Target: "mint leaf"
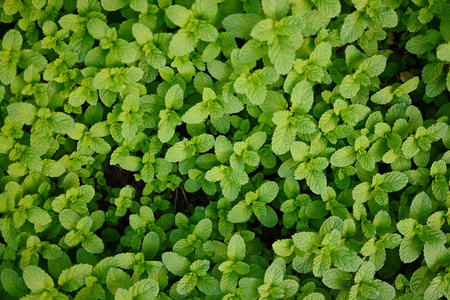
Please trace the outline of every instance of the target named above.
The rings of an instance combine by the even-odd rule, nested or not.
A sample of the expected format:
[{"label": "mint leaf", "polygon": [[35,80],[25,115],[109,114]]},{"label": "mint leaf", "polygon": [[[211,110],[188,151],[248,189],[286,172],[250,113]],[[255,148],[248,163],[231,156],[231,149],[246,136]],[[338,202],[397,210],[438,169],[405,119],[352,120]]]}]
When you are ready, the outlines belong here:
[{"label": "mint leaf", "polygon": [[167,252],[162,254],[162,260],[164,264],[169,271],[175,275],[180,276],[182,276],[186,274],[189,270],[189,266],[190,264],[188,260],[184,257],[183,257],[176,253],[172,252]]},{"label": "mint leaf", "polygon": [[341,39],[346,43],[353,42],[359,38],[363,35],[364,31],[368,25],[368,21],[366,15],[361,13],[360,11],[354,11],[346,17],[340,33]]},{"label": "mint leaf", "polygon": [[85,264],[77,264],[68,269],[64,270],[60,275],[58,279],[58,283],[64,291],[70,292],[78,289],[85,284],[85,278],[92,273],[92,266]]},{"label": "mint leaf", "polygon": [[54,283],[52,279],[45,271],[40,268],[36,266],[26,266],[23,273],[23,278],[26,286],[34,293],[41,293],[54,287]]}]

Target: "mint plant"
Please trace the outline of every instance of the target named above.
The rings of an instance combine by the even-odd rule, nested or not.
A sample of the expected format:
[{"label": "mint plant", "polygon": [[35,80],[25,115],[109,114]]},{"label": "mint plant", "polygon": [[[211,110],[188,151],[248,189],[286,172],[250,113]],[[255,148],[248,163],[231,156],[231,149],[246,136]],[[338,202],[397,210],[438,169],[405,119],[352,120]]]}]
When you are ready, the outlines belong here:
[{"label": "mint plant", "polygon": [[110,300],[222,299],[235,300],[278,299],[321,300],[334,299],[431,300],[450,299],[450,170],[450,103],[450,2],[442,0],[364,1],[315,0],[309,1],[271,0],[0,0],[0,299]]}]

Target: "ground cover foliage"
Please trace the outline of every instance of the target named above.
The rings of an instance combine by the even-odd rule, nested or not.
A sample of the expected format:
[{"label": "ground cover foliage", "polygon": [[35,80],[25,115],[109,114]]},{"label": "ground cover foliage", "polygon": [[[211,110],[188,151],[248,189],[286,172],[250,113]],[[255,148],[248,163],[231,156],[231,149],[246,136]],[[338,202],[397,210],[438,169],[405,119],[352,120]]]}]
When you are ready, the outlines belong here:
[{"label": "ground cover foliage", "polygon": [[450,101],[450,2],[442,0],[194,0],[0,0],[0,231],[0,299],[150,300],[155,299],[358,299],[450,299],[450,199],[449,195]]}]

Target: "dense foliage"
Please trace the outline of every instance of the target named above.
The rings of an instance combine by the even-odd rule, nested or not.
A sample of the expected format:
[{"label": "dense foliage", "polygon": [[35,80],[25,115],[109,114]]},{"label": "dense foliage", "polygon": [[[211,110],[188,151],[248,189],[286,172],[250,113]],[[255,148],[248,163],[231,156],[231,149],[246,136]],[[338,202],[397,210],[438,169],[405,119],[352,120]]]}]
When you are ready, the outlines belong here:
[{"label": "dense foliage", "polygon": [[449,192],[450,136],[450,1],[443,0],[61,0],[0,0],[0,251],[0,299],[47,300],[257,299],[352,300],[376,299],[433,300],[450,297],[450,200]]}]

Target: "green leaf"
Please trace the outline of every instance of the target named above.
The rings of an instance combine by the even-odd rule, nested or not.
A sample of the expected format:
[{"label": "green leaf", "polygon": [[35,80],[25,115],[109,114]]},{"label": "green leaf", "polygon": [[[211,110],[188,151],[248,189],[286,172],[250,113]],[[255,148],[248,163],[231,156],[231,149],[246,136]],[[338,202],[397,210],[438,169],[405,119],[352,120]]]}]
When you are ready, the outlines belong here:
[{"label": "green leaf", "polygon": [[104,249],[104,245],[102,240],[98,236],[93,233],[88,233],[90,234],[86,235],[82,242],[82,246],[89,252],[94,254],[101,253],[102,253]]},{"label": "green leaf", "polygon": [[235,261],[242,261],[245,257],[246,251],[246,247],[244,239],[239,235],[235,234],[230,240],[227,251],[228,259]]},{"label": "green leaf", "polygon": [[39,294],[45,291],[54,287],[54,283],[52,279],[45,271],[40,268],[36,266],[26,266],[23,272],[23,278],[26,286],[34,293]]},{"label": "green leaf", "polygon": [[268,85],[273,84],[278,80],[279,76],[275,69],[271,67],[265,67],[258,72],[259,77],[264,81],[264,83]]},{"label": "green leaf", "polygon": [[274,252],[278,255],[284,257],[290,256],[293,252],[294,250],[293,241],[290,239],[280,239],[276,241],[272,244],[272,245]]},{"label": "green leaf", "polygon": [[68,269],[64,270],[60,275],[58,279],[58,283],[64,291],[69,292],[75,291],[81,287],[85,284],[85,278],[91,275],[93,269],[91,265],[85,264],[77,264]]},{"label": "green leaf", "polygon": [[108,272],[107,274],[106,281],[106,285],[109,291],[113,294],[114,294],[120,289],[128,289],[132,284],[130,276],[122,270],[115,267],[111,267]]},{"label": "green leaf", "polygon": [[7,292],[12,296],[18,298],[20,298],[27,294],[28,290],[24,283],[22,279],[13,269],[6,268],[2,270],[1,277],[1,281],[2,285],[6,292]]},{"label": "green leaf", "polygon": [[214,18],[216,15],[218,10],[217,3],[206,0],[196,0],[194,4],[192,6],[192,10],[197,18],[199,19],[208,20]]},{"label": "green leaf", "polygon": [[403,173],[395,171],[383,174],[383,183],[379,186],[381,187],[387,192],[393,192],[398,191],[405,187],[408,181],[408,177]]},{"label": "green leaf", "polygon": [[181,29],[172,37],[171,43],[170,41],[169,51],[173,54],[177,56],[183,56],[193,51],[194,51],[196,45],[198,40],[196,36],[191,32],[187,30]]},{"label": "green leaf", "polygon": [[238,280],[238,275],[236,272],[233,272],[229,273],[223,273],[220,283],[220,288],[222,292],[226,293],[231,292],[236,289],[236,287]]},{"label": "green leaf", "polygon": [[183,122],[187,124],[195,124],[202,123],[207,119],[209,115],[208,110],[208,104],[205,102],[200,102],[191,107],[190,109],[186,111],[182,117]]},{"label": "green leaf", "polygon": [[263,54],[263,46],[264,42],[262,42],[256,39],[252,39],[245,43],[242,47],[239,52],[239,59],[244,63],[250,63],[255,62],[261,58]]},{"label": "green leaf", "polygon": [[44,210],[38,207],[34,207],[28,210],[28,220],[32,223],[39,226],[43,226],[49,224],[52,220],[50,215]]},{"label": "green leaf", "polygon": [[334,289],[346,289],[351,287],[353,278],[351,274],[347,272],[336,269],[330,269],[325,272],[323,278],[323,283],[328,287]]},{"label": "green leaf", "polygon": [[133,25],[132,30],[133,35],[138,43],[141,45],[144,45],[151,41],[153,41],[153,34],[150,29],[146,26],[142,24],[138,23],[137,23]]},{"label": "green leaf", "polygon": [[448,90],[450,91],[450,73],[447,73],[446,80],[446,85]]},{"label": "green leaf", "polygon": [[356,272],[362,263],[362,262],[361,258],[357,255],[357,253],[344,247],[336,247],[338,248],[332,250],[331,254],[332,262],[339,270],[342,270],[348,272]]},{"label": "green leaf", "polygon": [[419,82],[420,81],[418,76],[415,76],[403,84],[395,90],[395,93],[398,95],[406,94],[410,93],[415,90],[418,86]]},{"label": "green leaf", "polygon": [[352,126],[356,126],[358,122],[367,118],[367,117],[370,113],[370,109],[367,107],[363,105],[357,104],[353,104],[355,105],[351,105],[346,109],[341,112],[341,117],[343,121]]},{"label": "green leaf", "polygon": [[295,50],[292,45],[292,44],[288,38],[283,36],[276,36],[272,41],[269,47],[268,53],[269,57],[275,68],[278,73],[283,75],[288,73],[292,69],[295,58]]},{"label": "green leaf", "polygon": [[252,81],[246,75],[241,75],[234,83],[234,87],[237,92],[243,94],[247,96],[250,102],[256,105],[259,105],[265,100],[267,92],[267,88],[264,84],[260,78],[256,78],[254,77]]},{"label": "green leaf", "polygon": [[389,86],[385,88],[380,90],[373,95],[372,94],[371,101],[377,104],[383,105],[388,103],[393,100],[394,94],[394,93],[391,86]]},{"label": "green leaf", "polygon": [[179,5],[172,5],[167,8],[165,12],[167,17],[168,17],[171,22],[180,27],[185,27],[192,15],[192,14],[193,13],[183,6]]},{"label": "green leaf", "polygon": [[440,274],[440,275],[436,276],[430,283],[430,284],[424,294],[424,298],[426,299],[435,300],[442,299],[440,298],[447,294],[450,287],[450,284],[449,284],[447,279]]},{"label": "green leaf", "polygon": [[214,60],[207,64],[209,73],[212,74],[210,75],[220,81],[226,81],[233,70],[227,65],[222,62]]},{"label": "green leaf", "polygon": [[158,138],[159,138],[161,142],[166,143],[172,138],[175,133],[175,128],[177,123],[173,122],[173,118],[178,119],[173,112],[169,111],[169,112],[165,111],[168,115],[161,119],[158,124]]},{"label": "green leaf", "polygon": [[197,286],[200,291],[206,295],[210,296],[219,295],[221,294],[220,284],[218,280],[208,275],[206,275],[198,278]]},{"label": "green leaf", "polygon": [[330,253],[322,250],[317,253],[314,259],[313,264],[313,274],[316,276],[323,276],[324,273],[330,268],[331,264],[331,257]]},{"label": "green leaf", "polygon": [[414,261],[419,257],[422,252],[423,247],[423,243],[417,236],[407,237],[409,236],[403,238],[403,240],[400,246],[400,259],[405,263],[410,263]]},{"label": "green leaf", "polygon": [[294,125],[289,123],[288,119],[290,115],[290,111],[278,111],[273,116],[273,121],[277,126],[273,134],[272,141],[272,149],[275,154],[283,154],[290,150],[291,145],[294,143],[297,131]]},{"label": "green leaf", "polygon": [[177,285],[176,289],[178,293],[182,295],[186,295],[190,293],[195,288],[197,284],[198,278],[195,274],[191,273],[188,273],[181,278]]},{"label": "green leaf", "polygon": [[272,42],[272,41],[276,36],[276,34],[274,30],[274,21],[271,19],[266,19],[257,23],[254,27],[251,32],[251,36],[256,39],[260,41],[268,41]]},{"label": "green leaf", "polygon": [[386,66],[387,59],[385,56],[381,55],[375,55],[363,61],[363,63],[357,68],[362,72],[364,72],[367,76],[372,77],[374,77],[380,75],[384,70]]},{"label": "green leaf", "polygon": [[423,229],[422,233],[419,237],[426,243],[434,245],[442,244],[446,243],[446,237],[444,233],[440,230],[436,228],[429,226],[424,226]]},{"label": "green leaf", "polygon": [[133,156],[125,156],[120,159],[119,164],[123,169],[130,171],[137,171],[141,169],[143,165],[141,159],[141,158]]},{"label": "green leaf", "polygon": [[436,271],[440,265],[445,264],[445,261],[447,257],[447,250],[443,244],[437,245],[425,244],[424,249],[424,257],[427,265],[431,270]]},{"label": "green leaf", "polygon": [[398,22],[398,17],[396,12],[392,9],[388,7],[383,7],[379,9],[378,9],[375,14],[374,19],[376,23],[381,25],[381,26],[390,28],[396,26]]},{"label": "green leaf", "polygon": [[22,36],[18,30],[12,29],[11,29],[4,34],[2,42],[2,49],[8,51],[15,52],[20,51],[21,47],[23,43],[23,39]]},{"label": "green leaf", "polygon": [[17,122],[22,124],[31,125],[35,122],[37,113],[36,108],[32,104],[26,103],[12,103],[7,108],[9,116],[10,117],[12,121]]},{"label": "green leaf", "polygon": [[280,266],[272,264],[266,271],[264,277],[264,282],[271,285],[276,286],[280,285],[283,280],[284,274],[284,270]]},{"label": "green leaf", "polygon": [[11,84],[16,76],[17,71],[17,67],[15,63],[8,61],[0,61],[0,75],[1,73],[0,81],[4,84]]},{"label": "green leaf", "polygon": [[34,171],[40,172],[42,170],[43,164],[43,163],[40,157],[33,148],[29,147],[26,147],[23,151],[21,157],[22,162],[25,166]]},{"label": "green leaf", "polygon": [[[307,182],[307,184],[310,188],[312,192],[319,195],[325,192],[327,187],[327,180],[325,174],[324,175],[323,171],[320,171],[312,170],[306,178]],[[297,176],[296,174],[296,178],[297,180]]]},{"label": "green leaf", "polygon": [[248,138],[247,143],[250,149],[256,150],[261,148],[264,144],[267,138],[267,134],[264,132],[257,132],[253,134]]},{"label": "green leaf", "polygon": [[320,243],[319,235],[315,232],[300,232],[298,233],[297,233],[292,236],[295,246],[297,247],[301,250],[307,253],[312,252],[317,248]]},{"label": "green leaf", "polygon": [[325,296],[323,294],[319,293],[314,293],[310,294],[303,299],[305,300],[325,300]]},{"label": "green leaf", "polygon": [[223,163],[227,162],[232,154],[233,154],[233,147],[230,141],[224,136],[220,135],[221,136],[218,136],[216,140],[214,149],[218,160]]},{"label": "green leaf", "polygon": [[420,149],[418,145],[417,140],[415,140],[414,136],[410,136],[403,142],[402,147],[402,151],[404,155],[408,158],[411,158],[418,153]]},{"label": "green leaf", "polygon": [[162,260],[165,266],[169,271],[175,275],[180,276],[182,276],[189,272],[190,263],[187,258],[184,257],[176,253],[172,252],[166,252],[162,254]]},{"label": "green leaf", "polygon": [[186,144],[182,141],[181,141],[172,146],[167,152],[165,156],[165,159],[170,162],[179,162],[185,159],[187,156]]},{"label": "green leaf", "polygon": [[410,212],[410,216],[415,219],[420,223],[422,224],[426,222],[427,218],[431,215],[432,209],[432,205],[431,200],[428,195],[424,192],[421,192],[415,196],[411,204]]},{"label": "green leaf", "polygon": [[258,200],[264,203],[269,203],[273,201],[277,195],[279,190],[279,189],[278,185],[274,182],[270,181],[271,182],[266,182],[261,185],[258,189]]},{"label": "green leaf", "polygon": [[386,300],[392,300],[396,296],[396,292],[394,288],[395,287],[393,287],[387,283],[380,280],[376,280],[372,281],[371,286],[374,290],[378,292],[379,296],[379,299]]},{"label": "green leaf", "polygon": [[93,19],[91,19],[87,24],[87,28],[89,32],[92,36],[93,37],[98,40],[104,39],[109,28],[107,24],[103,21],[97,18]]},{"label": "green leaf", "polygon": [[130,292],[127,290],[120,288],[119,288],[116,293],[115,296],[115,300],[131,300],[133,299]]},{"label": "green leaf", "polygon": [[284,1],[270,0],[262,0],[261,2],[264,13],[266,16],[275,20],[279,20],[284,17],[285,17],[288,11],[289,7],[288,2]]},{"label": "green leaf", "polygon": [[305,212],[308,217],[312,219],[319,219],[325,217],[328,213],[328,211],[324,202],[320,200],[316,200],[316,201],[311,202],[306,208]]},{"label": "green leaf", "polygon": [[412,276],[410,282],[411,291],[415,294],[424,294],[427,289],[430,285],[431,282],[435,276],[435,273],[430,270],[427,266],[422,266],[415,271]]},{"label": "green leaf", "polygon": [[447,197],[448,193],[448,185],[447,181],[443,180],[435,179],[434,181],[433,179],[432,186],[431,184],[433,194],[439,202],[440,201],[445,201]]},{"label": "green leaf", "polygon": [[159,249],[160,245],[160,239],[157,233],[153,232],[149,232],[144,238],[143,240],[142,247],[142,252],[146,258],[147,259],[152,259],[157,253]]},{"label": "green leaf", "polygon": [[250,218],[252,214],[252,210],[250,206],[244,201],[242,201],[233,206],[233,207],[229,213],[227,218],[229,222],[236,223],[242,223],[247,222]]},{"label": "green leaf", "polygon": [[406,236],[411,236],[415,235],[415,228],[418,224],[417,220],[411,218],[407,218],[402,220],[397,223],[397,227],[400,233]]},{"label": "green leaf", "polygon": [[126,6],[129,2],[128,0],[101,0],[102,7],[107,11],[115,11],[120,9]]},{"label": "green leaf", "polygon": [[155,299],[159,292],[159,287],[157,282],[153,279],[142,279],[133,284],[129,290],[131,294],[133,300],[151,300]]},{"label": "green leaf", "polygon": [[75,229],[76,227],[76,225],[80,219],[80,217],[77,213],[72,210],[68,209],[65,209],[61,211],[59,215],[59,220],[61,224],[65,229],[70,230]]},{"label": "green leaf", "polygon": [[340,86],[339,91],[343,97],[347,98],[351,98],[355,97],[360,89],[360,84],[356,81],[352,75],[346,75],[343,80]]},{"label": "green leaf", "polygon": [[44,160],[42,169],[42,173],[47,176],[52,177],[58,177],[62,175],[66,170],[63,164],[62,163],[51,160]]},{"label": "green leaf", "polygon": [[330,159],[330,163],[335,166],[340,167],[344,167],[352,165],[356,160],[356,153],[353,146],[346,146],[334,152]]},{"label": "green leaf", "polygon": [[213,226],[211,220],[209,219],[203,219],[196,225],[194,230],[193,233],[196,236],[201,240],[204,242],[208,239],[211,234]]},{"label": "green leaf", "polygon": [[368,24],[367,16],[359,11],[354,11],[346,17],[343,25],[341,31],[340,36],[343,42],[350,43],[355,41],[362,36]]},{"label": "green leaf", "polygon": [[227,32],[228,33],[238,38],[245,39],[250,38],[250,33],[257,23],[263,19],[260,15],[254,14],[234,14],[226,17],[222,22],[223,25]]},{"label": "green leaf", "polygon": [[434,49],[436,45],[438,42],[440,34],[437,31],[433,30],[428,30],[425,35],[417,35],[408,40],[405,47],[410,53],[421,55],[419,54],[424,54]]},{"label": "green leaf", "polygon": [[217,39],[218,35],[218,32],[216,28],[212,25],[206,22],[202,21],[200,21],[195,30],[194,33],[198,39],[199,39],[206,42],[213,42]]},{"label": "green leaf", "polygon": [[148,2],[145,0],[131,0],[130,3],[130,7],[134,10],[142,13],[147,11],[148,6]]},{"label": "green leaf", "polygon": [[314,5],[318,8],[318,10],[322,12],[325,16],[330,17],[334,17],[338,16],[341,10],[341,5],[339,1],[337,0],[315,0],[317,1],[313,1]]},{"label": "green leaf", "polygon": [[73,118],[63,113],[57,112],[52,114],[52,116],[48,119],[49,123],[53,130],[57,133],[65,134],[71,131],[75,128],[75,124]]},{"label": "green leaf", "polygon": [[369,282],[372,280],[373,280],[375,273],[375,268],[373,263],[369,262],[364,262],[359,269],[356,274],[354,278],[355,283],[365,282]]},{"label": "green leaf", "polygon": [[[132,66],[127,68],[123,69],[122,73],[127,83],[134,83],[140,80],[143,76],[144,72],[139,68]],[[127,53],[127,55],[131,55],[131,53],[134,57],[134,51],[124,49],[121,51]],[[134,59],[131,61],[127,63],[131,63]],[[125,61],[123,57],[122,60],[124,60]]]},{"label": "green leaf", "polygon": [[311,84],[305,80],[300,82],[296,85],[292,91],[291,98],[292,105],[295,109],[295,113],[304,114],[308,113],[312,106],[314,100],[314,96]]},{"label": "green leaf", "polygon": [[107,154],[111,151],[111,147],[106,141],[101,138],[97,137],[96,137],[91,140],[91,144],[89,145],[93,151],[98,153],[101,154]]},{"label": "green leaf", "polygon": [[165,98],[165,104],[168,109],[174,109],[176,110],[180,108],[183,104],[183,91],[179,84],[177,84],[173,86],[167,91]]},{"label": "green leaf", "polygon": [[436,141],[442,138],[445,134],[448,128],[448,125],[444,123],[440,122],[439,122],[427,128],[426,134],[428,138],[429,138],[433,141]]},{"label": "green leaf", "polygon": [[271,228],[275,226],[278,222],[278,218],[276,213],[272,207],[268,206],[266,206],[266,211],[264,215],[259,215],[255,213],[258,219],[261,223],[263,225],[266,227]]},{"label": "green leaf", "polygon": [[441,76],[444,64],[441,62],[432,62],[434,63],[429,63],[425,65],[422,71],[422,77],[424,82],[426,83],[430,83],[436,80]]},{"label": "green leaf", "polygon": [[[285,279],[280,285],[280,289],[281,287],[284,291],[286,297],[291,297],[295,295],[298,291],[299,287],[299,283],[293,279]],[[321,298],[315,298],[317,299],[324,300]],[[322,295],[320,294],[316,293],[319,295]],[[311,295],[310,293],[309,297]]]}]

